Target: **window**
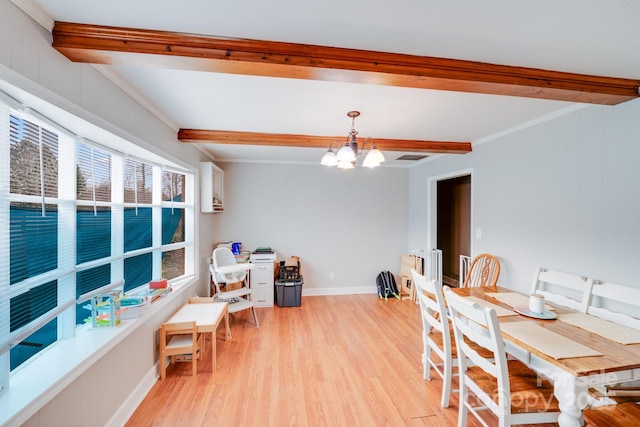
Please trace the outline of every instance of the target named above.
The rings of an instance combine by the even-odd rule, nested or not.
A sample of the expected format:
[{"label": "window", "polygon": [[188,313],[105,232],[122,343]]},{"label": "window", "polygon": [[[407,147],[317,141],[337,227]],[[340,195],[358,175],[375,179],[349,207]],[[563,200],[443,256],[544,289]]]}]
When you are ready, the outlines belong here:
[{"label": "window", "polygon": [[[162,176],[162,244],[166,246],[186,241],[185,240],[185,209],[180,207],[187,195],[186,182],[186,178],[184,174],[163,171]],[[162,277],[168,279],[179,277],[185,274],[185,248],[179,248],[162,253]]]},{"label": "window", "polygon": [[[14,110],[0,101],[0,253],[0,366],[9,366],[10,372],[58,340],[72,336],[76,327],[82,327],[90,317],[89,302],[82,300],[84,295],[124,282],[121,291],[127,292],[160,278],[174,279],[194,274],[193,228],[195,212],[186,194],[193,191],[194,176],[188,171],[171,171],[160,165],[141,160],[122,152],[122,141],[118,141],[117,150],[109,146],[109,140],[98,144],[80,139],[42,117]],[[0,372],[0,389],[8,385],[8,372]],[[140,156],[140,148],[134,146],[136,154]]]}]

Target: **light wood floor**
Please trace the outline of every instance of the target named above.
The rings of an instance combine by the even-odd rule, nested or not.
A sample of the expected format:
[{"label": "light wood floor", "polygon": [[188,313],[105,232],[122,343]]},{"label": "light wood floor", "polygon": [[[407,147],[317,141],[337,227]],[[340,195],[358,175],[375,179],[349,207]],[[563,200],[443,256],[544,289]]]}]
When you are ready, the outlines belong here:
[{"label": "light wood floor", "polygon": [[[450,407],[446,409],[439,406],[442,382],[438,377],[426,382],[422,377],[421,357],[422,349],[419,310],[414,301],[380,301],[376,295],[344,295],[340,296],[303,297],[301,307],[273,308],[258,308],[260,328],[255,328],[250,312],[238,313],[231,319],[232,339],[226,342],[222,326],[217,333],[217,372],[211,374],[211,362],[206,355],[198,365],[198,375],[191,377],[189,363],[177,363],[169,367],[165,381],[158,381],[128,422],[126,426],[311,426],[456,426],[458,406],[457,392],[452,394]],[[468,426],[479,426],[471,415]]]}]

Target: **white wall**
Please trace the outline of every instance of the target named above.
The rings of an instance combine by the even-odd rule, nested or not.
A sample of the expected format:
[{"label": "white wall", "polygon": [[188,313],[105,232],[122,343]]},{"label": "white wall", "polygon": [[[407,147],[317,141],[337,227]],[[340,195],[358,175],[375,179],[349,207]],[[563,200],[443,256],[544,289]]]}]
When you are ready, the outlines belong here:
[{"label": "white wall", "polygon": [[[303,295],[340,293],[375,292],[375,276],[382,270],[399,271],[401,255],[407,251],[407,238],[408,170],[396,168],[358,168],[346,171],[315,165],[220,163],[225,172],[224,213],[216,214],[216,235],[220,241],[232,240],[243,242],[243,249],[252,250],[259,246],[272,246],[281,260],[292,255],[300,256],[304,280]],[[329,272],[334,272],[334,280],[329,279]]]},{"label": "white wall", "polygon": [[[63,108],[72,110],[83,118],[104,127],[110,132],[155,151],[163,153],[178,163],[198,169],[199,161],[206,159],[201,152],[192,147],[178,144],[175,130],[170,129],[89,65],[71,63],[51,47],[51,35],[8,1],[2,0],[0,4],[0,65],[3,75],[12,77],[11,84],[30,91]],[[167,305],[143,327],[131,335],[49,402],[25,424],[31,426],[67,426],[106,425],[113,415],[123,410],[122,405],[142,398],[147,390],[135,388],[155,380],[154,334],[160,323],[174,312],[179,300]],[[199,271],[202,289],[207,280],[205,263],[210,246],[209,239],[200,239]],[[208,215],[199,215],[199,231],[212,238],[214,218]]]},{"label": "white wall", "polygon": [[430,178],[464,169],[472,169],[472,228],[482,230],[482,239],[472,238],[473,255],[484,252],[494,253],[501,258],[502,269],[500,285],[527,292],[535,268],[540,266],[634,286],[640,287],[640,193],[638,189],[640,150],[640,99],[615,106],[591,106],[531,127],[526,128],[474,147],[473,152],[463,156],[445,157],[424,164],[410,170],[410,215],[409,246],[418,246],[428,237],[427,187]]}]

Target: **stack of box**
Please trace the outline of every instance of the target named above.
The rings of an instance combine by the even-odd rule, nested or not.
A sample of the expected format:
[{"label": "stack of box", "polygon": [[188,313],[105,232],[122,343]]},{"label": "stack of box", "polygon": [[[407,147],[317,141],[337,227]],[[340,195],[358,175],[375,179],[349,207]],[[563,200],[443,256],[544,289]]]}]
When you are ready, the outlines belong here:
[{"label": "stack of box", "polygon": [[303,283],[303,278],[300,272],[300,264],[299,257],[293,256],[288,259],[280,262],[279,269],[279,276],[275,283],[276,303],[279,307],[299,307],[301,304],[301,291]]}]

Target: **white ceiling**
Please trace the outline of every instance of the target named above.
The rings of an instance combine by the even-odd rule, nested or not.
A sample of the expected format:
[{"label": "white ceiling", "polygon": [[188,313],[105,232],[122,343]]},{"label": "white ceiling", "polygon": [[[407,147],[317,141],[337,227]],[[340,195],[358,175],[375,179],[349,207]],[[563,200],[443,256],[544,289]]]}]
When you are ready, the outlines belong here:
[{"label": "white ceiling", "polygon": [[[298,43],[451,58],[586,74],[640,79],[640,2],[633,0],[541,0],[525,2],[508,0],[394,0],[326,0],[313,2],[301,0],[183,0],[179,2],[172,0],[34,0],[53,20],[81,23]],[[121,77],[145,99],[151,109],[174,129],[183,128],[317,135],[347,135],[351,123],[346,113],[351,110],[362,111],[355,125],[361,137],[480,142],[494,135],[576,106],[572,103],[546,100],[347,83],[233,75],[136,66],[112,66],[109,71]],[[220,161],[265,161],[317,163],[325,150],[207,144],[205,149]],[[407,166],[407,162],[391,161],[403,153],[386,153],[390,165]],[[13,0],[23,5],[32,0]]]}]

